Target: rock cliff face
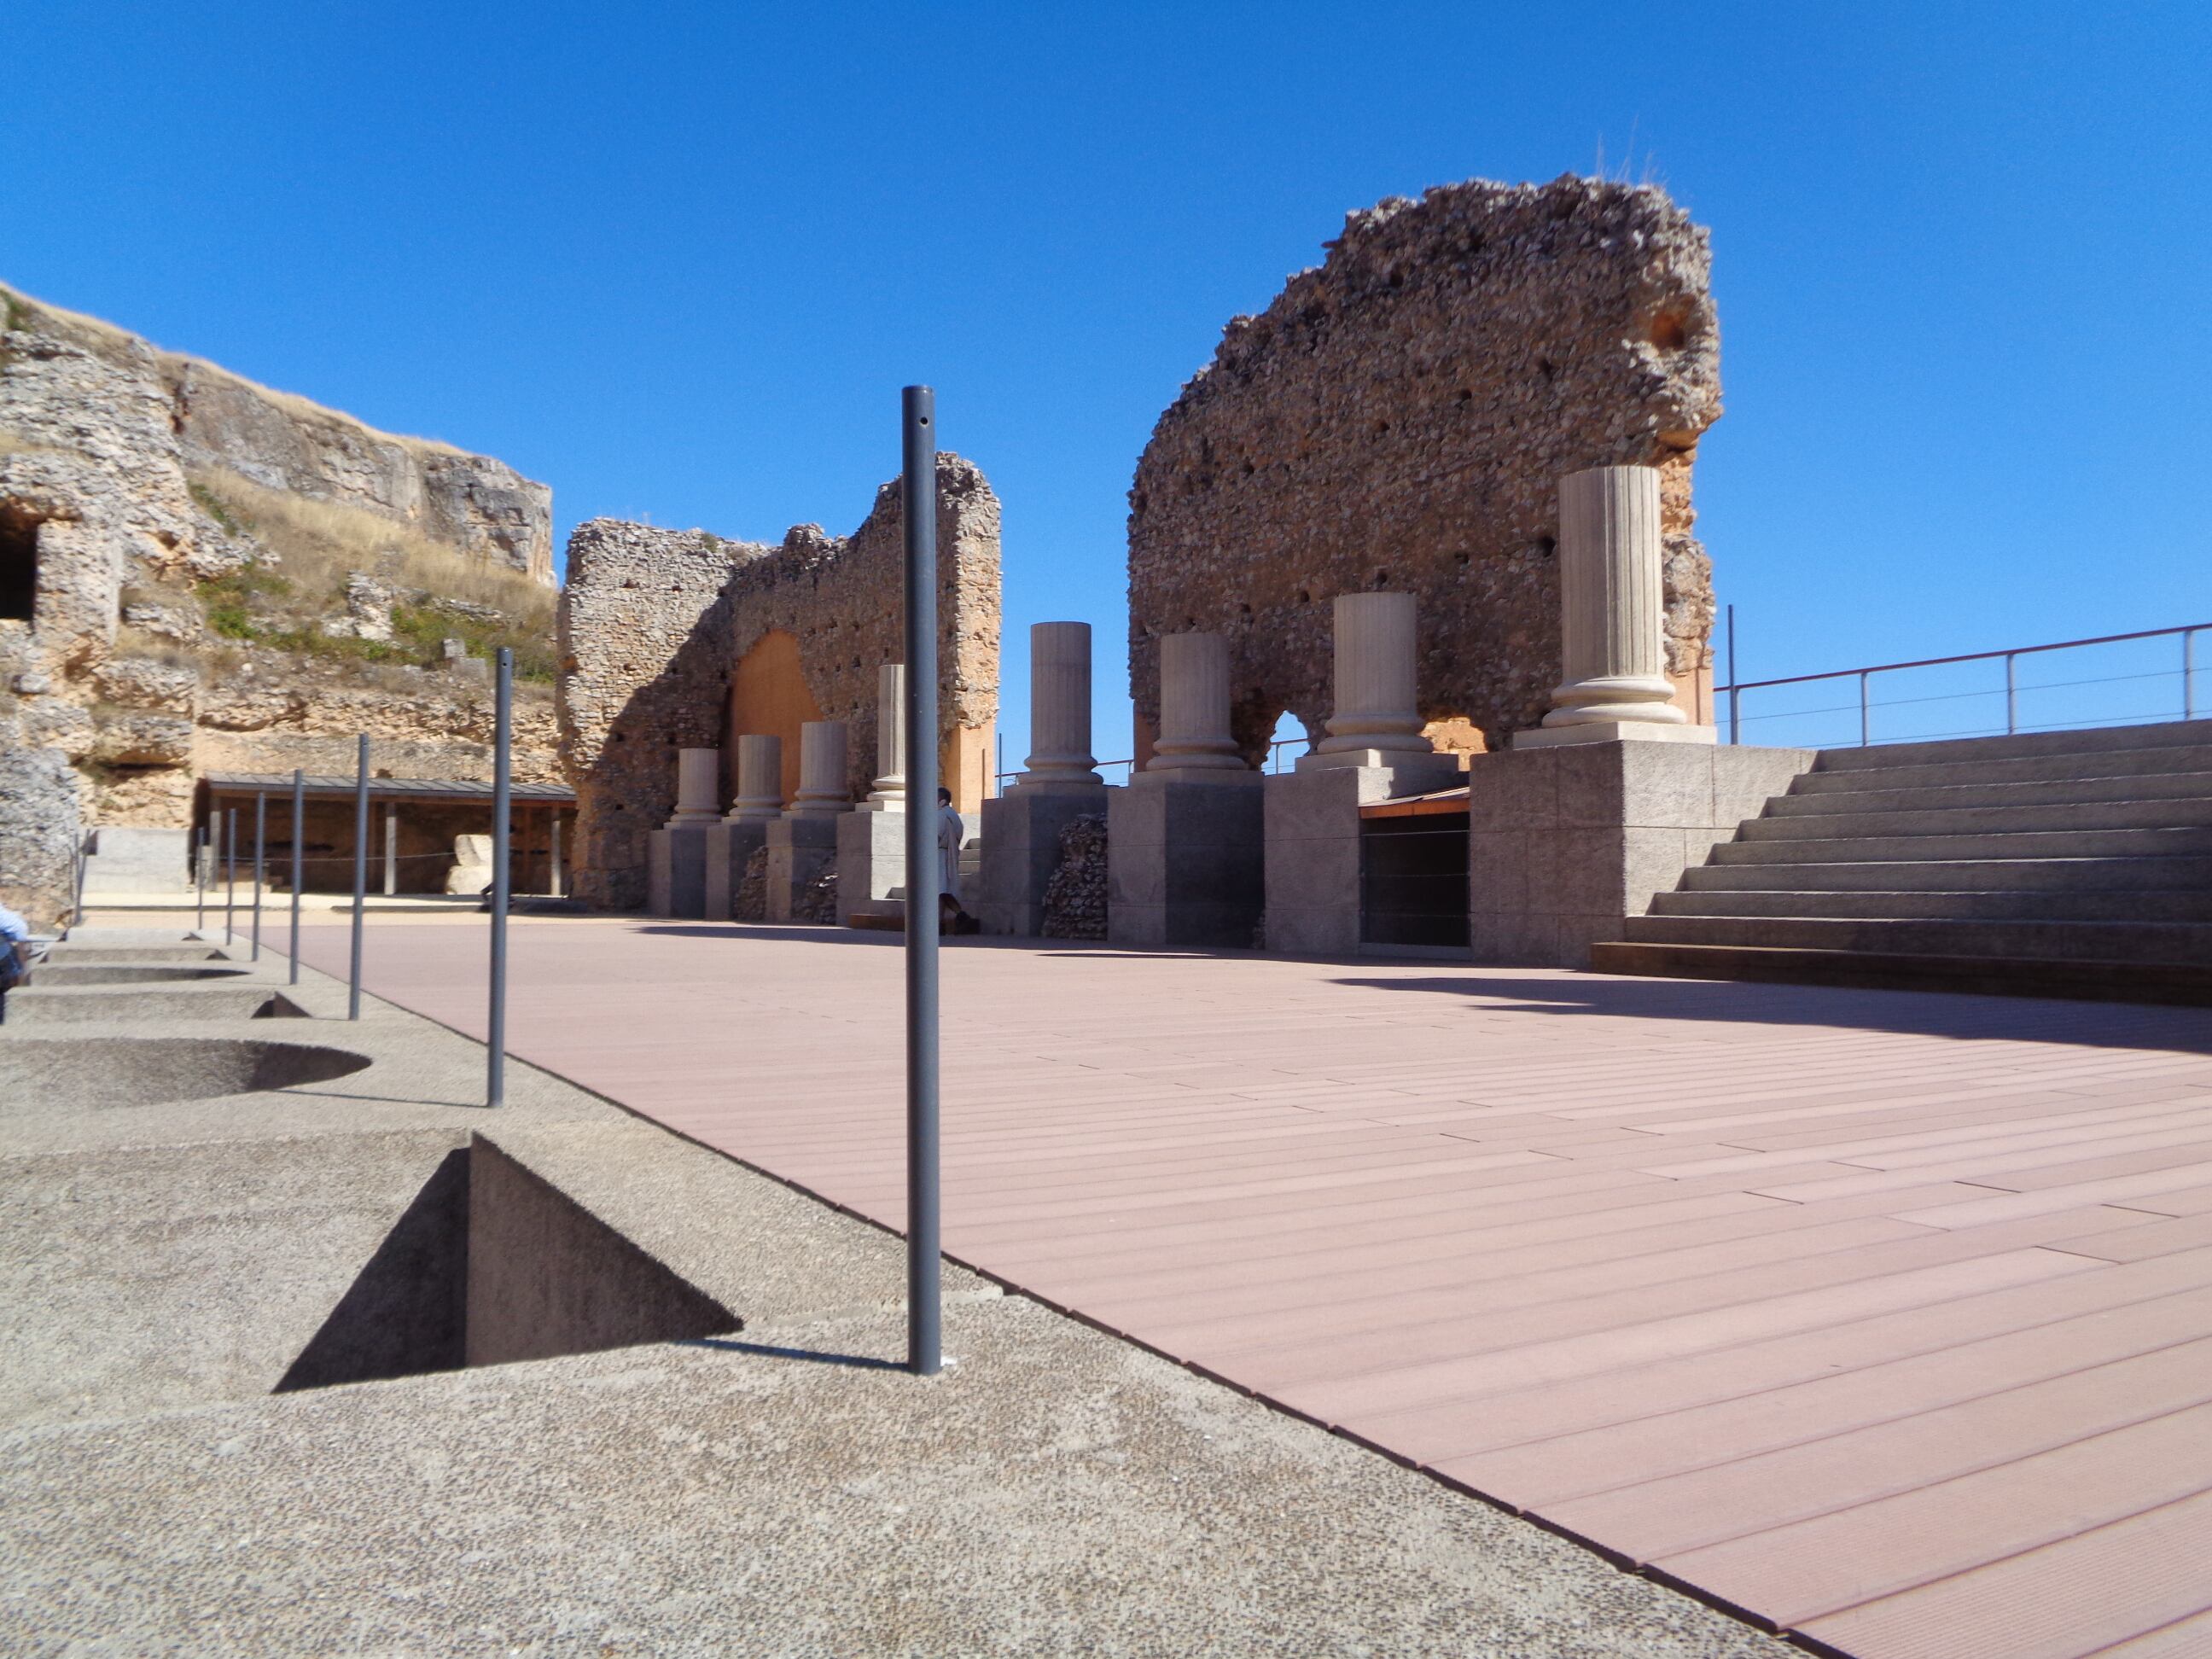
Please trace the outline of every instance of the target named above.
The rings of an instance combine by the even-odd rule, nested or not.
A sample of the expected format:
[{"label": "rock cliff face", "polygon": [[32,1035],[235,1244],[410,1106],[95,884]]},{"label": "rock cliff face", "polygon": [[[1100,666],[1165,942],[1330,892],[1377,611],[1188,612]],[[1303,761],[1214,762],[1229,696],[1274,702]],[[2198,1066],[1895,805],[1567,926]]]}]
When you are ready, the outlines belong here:
[{"label": "rock cliff face", "polygon": [[1540,717],[1560,671],[1556,535],[1558,479],[1593,465],[1642,465],[1660,470],[1664,513],[1668,648],[1680,699],[1695,701],[1713,614],[1709,561],[1692,533],[1690,472],[1698,437],[1720,413],[1718,349],[1705,234],[1659,190],[1568,177],[1539,187],[1470,181],[1352,213],[1322,265],[1295,276],[1263,313],[1231,319],[1215,356],[1161,416],[1133,481],[1128,525],[1132,689],[1141,721],[1157,725],[1158,636],[1180,630],[1219,632],[1231,641],[1236,735],[1255,759],[1285,710],[1316,732],[1331,710],[1331,599],[1384,586],[1417,594],[1419,692],[1428,720],[1470,721],[1492,746]]},{"label": "rock cliff face", "polygon": [[48,925],[61,909],[76,824],[185,824],[197,774],[208,769],[343,771],[356,731],[380,742],[377,764],[393,776],[488,776],[490,714],[482,659],[492,644],[514,644],[541,683],[520,698],[516,776],[552,781],[550,491],[491,459],[388,434],[0,287],[0,897]]}]

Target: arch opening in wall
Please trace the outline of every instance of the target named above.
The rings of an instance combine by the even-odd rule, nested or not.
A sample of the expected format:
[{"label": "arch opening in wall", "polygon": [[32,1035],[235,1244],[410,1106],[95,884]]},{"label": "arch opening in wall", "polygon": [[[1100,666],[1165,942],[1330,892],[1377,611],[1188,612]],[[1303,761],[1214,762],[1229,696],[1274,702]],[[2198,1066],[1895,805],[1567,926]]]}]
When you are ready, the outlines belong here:
[{"label": "arch opening in wall", "polygon": [[737,738],[744,735],[775,735],[781,739],[781,795],[786,805],[795,796],[799,781],[801,725],[825,718],[805,681],[798,639],[781,629],[764,633],[738,660],[732,671],[723,750],[726,795],[734,795]]},{"label": "arch opening in wall", "polygon": [[38,534],[41,520],[0,501],[0,620],[33,621],[38,580]]},{"label": "arch opening in wall", "polygon": [[1292,771],[1298,757],[1310,751],[1315,737],[1295,714],[1285,710],[1277,719],[1271,732],[1261,769],[1269,773]]}]

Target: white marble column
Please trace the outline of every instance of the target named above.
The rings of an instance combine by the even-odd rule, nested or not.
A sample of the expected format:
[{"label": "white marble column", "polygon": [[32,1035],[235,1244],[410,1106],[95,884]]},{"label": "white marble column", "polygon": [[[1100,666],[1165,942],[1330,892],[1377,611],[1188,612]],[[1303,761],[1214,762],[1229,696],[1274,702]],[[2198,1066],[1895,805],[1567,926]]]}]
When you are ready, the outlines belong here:
[{"label": "white marble column", "polygon": [[1166,635],[1159,640],[1161,727],[1146,773],[1178,773],[1197,776],[1249,771],[1231,736],[1230,653],[1226,638],[1218,635],[1194,633]]},{"label": "white marble column", "polygon": [[[1652,467],[1595,467],[1560,480],[1560,568],[1563,676],[1542,725],[1548,732],[1588,726],[1642,727],[1656,737],[1687,724],[1665,675],[1659,474]],[[1607,737],[1638,734],[1608,731]]]},{"label": "white marble column", "polygon": [[800,817],[829,817],[852,811],[848,787],[848,729],[843,721],[813,721],[801,724],[800,768],[798,791],[788,811]]},{"label": "white marble column", "polygon": [[1428,757],[1435,751],[1424,733],[1416,691],[1416,611],[1414,597],[1407,592],[1372,592],[1338,596],[1334,607],[1334,708],[1315,755],[1321,757],[1358,754],[1372,757],[1364,763],[1385,766],[1398,756]]},{"label": "white marble column", "polygon": [[781,815],[781,738],[776,734],[744,734],[738,738],[738,768],[736,794],[729,817],[732,822],[758,823],[771,821]]},{"label": "white marble column", "polygon": [[668,821],[668,828],[710,824],[720,819],[717,804],[720,751],[714,748],[684,748],[678,750],[677,810]]},{"label": "white marble column", "polygon": [[1033,624],[1030,630],[1031,751],[1016,787],[1048,792],[1096,789],[1103,786],[1091,750],[1091,631],[1088,623],[1060,622]]},{"label": "white marble column", "polygon": [[906,734],[904,701],[905,666],[902,664],[886,664],[879,668],[877,732],[877,775],[861,811],[875,812],[897,812],[906,811]]}]

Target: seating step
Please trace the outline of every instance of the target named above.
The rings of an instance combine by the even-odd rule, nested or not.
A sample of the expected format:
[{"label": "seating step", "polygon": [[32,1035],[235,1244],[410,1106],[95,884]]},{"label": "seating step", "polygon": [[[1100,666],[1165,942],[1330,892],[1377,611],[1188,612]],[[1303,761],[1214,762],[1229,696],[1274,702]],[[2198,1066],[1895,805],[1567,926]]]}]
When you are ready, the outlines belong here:
[{"label": "seating step", "polygon": [[2126,726],[1892,744],[1821,750],[1815,768],[1823,773],[1870,770],[1928,763],[1948,767],[1996,760],[2101,755],[2122,751],[2212,746],[2212,719]]},{"label": "seating step", "polygon": [[1745,839],[1720,844],[1712,849],[1712,860],[1723,864],[1853,861],[2070,859],[2212,854],[2212,824],[2105,830],[1966,832],[1946,834],[1896,834]]},{"label": "seating step", "polygon": [[2169,799],[2212,799],[2212,765],[2173,771],[2155,769],[2117,774],[2100,769],[2078,777],[2026,776],[2014,780],[1963,781],[1948,768],[1908,769],[1936,775],[1923,783],[1902,783],[1885,773],[1800,775],[1791,793],[1772,799],[1766,810],[1769,816],[1799,816],[1981,806],[2006,806]]},{"label": "seating step", "polygon": [[1661,944],[1698,944],[1947,956],[2212,964],[2212,922],[1979,921],[1874,918],[1760,917],[1648,915],[1627,919],[1622,930],[1627,941]]},{"label": "seating step", "polygon": [[1663,892],[1653,895],[1650,914],[1683,916],[1774,917],[2087,921],[2212,921],[2212,890],[2118,888],[2100,890],[1994,888],[1977,890],[1812,889],[1798,888],[1773,890],[1707,889]]},{"label": "seating step", "polygon": [[1590,951],[1594,972],[1678,979],[1731,981],[2191,1006],[2212,1006],[2212,966],[2133,962],[2056,961],[1620,940],[1597,944]]},{"label": "seating step", "polygon": [[2103,858],[1929,859],[1916,861],[1878,860],[1847,854],[1831,861],[1715,862],[1686,870],[1680,891],[1872,890],[1984,891],[1988,890],[2169,891],[2212,889],[2212,855],[2152,856]]},{"label": "seating step", "polygon": [[[2027,832],[2058,832],[2212,826],[2212,793],[2200,797],[2010,805],[1959,805],[1930,808],[1882,805],[1860,810],[1792,813],[1774,811],[1742,823],[1739,839],[1749,842],[1911,835],[1943,836]],[[1857,796],[1817,798],[1826,802],[1866,799]]]}]

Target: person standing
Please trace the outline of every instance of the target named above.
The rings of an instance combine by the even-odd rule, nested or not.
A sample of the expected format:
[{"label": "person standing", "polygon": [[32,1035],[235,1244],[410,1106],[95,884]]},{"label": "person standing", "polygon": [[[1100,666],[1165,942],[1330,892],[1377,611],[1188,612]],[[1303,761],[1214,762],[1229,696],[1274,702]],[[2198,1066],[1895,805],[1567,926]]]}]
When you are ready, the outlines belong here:
[{"label": "person standing", "polygon": [[961,853],[965,836],[964,818],[952,806],[950,789],[941,787],[938,790],[939,813],[938,831],[940,871],[940,931],[969,934],[980,931],[980,925],[962,906],[959,891]]}]

